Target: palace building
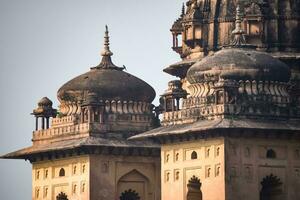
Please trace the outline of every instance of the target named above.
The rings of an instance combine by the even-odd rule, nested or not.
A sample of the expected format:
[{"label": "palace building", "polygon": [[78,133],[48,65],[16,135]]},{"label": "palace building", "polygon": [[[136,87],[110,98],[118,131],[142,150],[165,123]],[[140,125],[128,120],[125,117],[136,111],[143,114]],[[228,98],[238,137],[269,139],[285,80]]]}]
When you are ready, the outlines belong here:
[{"label": "palace building", "polygon": [[158,110],[162,113],[161,122],[161,127],[146,132],[132,137],[136,140],[151,139],[161,144],[161,175],[162,199],[185,200],[291,200],[300,199],[300,103],[299,98],[300,36],[300,6],[299,1],[231,1],[189,0],[183,8],[181,16],[176,20],[171,29],[173,36],[173,50],[179,54],[182,60],[165,68],[164,71],[180,79],[169,82],[167,91],[161,96],[161,104]]},{"label": "palace building", "polygon": [[38,106],[32,113],[36,119],[36,130],[32,133],[33,146],[2,156],[2,158],[29,160],[32,164],[32,199],[40,200],[159,200],[300,200],[300,25],[300,1],[248,0],[189,0],[183,5],[180,17],[175,21],[171,28],[173,43],[172,49],[180,55],[180,61],[167,67],[162,71],[178,78],[169,82],[166,91],[160,96],[160,106],[151,105],[155,95],[154,89],[143,81],[124,71],[124,68],[114,65],[111,59],[112,53],[109,47],[109,36],[106,28],[102,59],[99,65],[91,68],[88,72],[69,81],[58,90],[59,110],[52,108],[52,103],[46,96],[38,102]]},{"label": "palace building", "polygon": [[36,118],[36,129],[32,135],[33,146],[5,155],[4,158],[23,159],[29,160],[32,164],[32,199],[62,200],[115,199],[143,199],[147,200],[160,199],[160,151],[158,145],[150,141],[128,141],[127,138],[141,132],[152,129],[157,121],[152,112],[152,102],[156,94],[152,87],[140,79],[124,71],[124,69],[113,64],[111,58],[113,54],[109,48],[109,40],[108,31],[106,26],[104,46],[101,63],[97,66],[93,67],[87,72],[69,81],[58,90],[58,98],[60,102],[59,112],[52,108],[52,103],[46,96],[38,102],[38,106],[32,113]]}]

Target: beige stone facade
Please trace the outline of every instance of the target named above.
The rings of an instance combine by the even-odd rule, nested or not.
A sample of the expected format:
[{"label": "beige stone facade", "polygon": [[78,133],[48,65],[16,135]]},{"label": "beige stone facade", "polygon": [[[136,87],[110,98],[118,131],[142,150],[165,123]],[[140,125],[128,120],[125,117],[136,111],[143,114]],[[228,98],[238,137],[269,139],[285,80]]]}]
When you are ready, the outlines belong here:
[{"label": "beige stone facade", "polygon": [[[261,183],[263,179],[271,175],[278,177],[283,184],[280,189],[282,189],[282,195],[278,199],[294,200],[300,198],[300,193],[298,188],[300,187],[300,143],[296,140],[280,140],[272,138],[267,139],[263,138],[252,139],[248,138],[236,138],[222,137],[220,138],[212,138],[204,140],[167,144],[163,145],[161,152],[162,162],[162,199],[187,200],[188,187],[187,186],[189,180],[194,176],[200,178],[203,199],[208,200],[223,200],[227,199],[234,200],[259,200],[260,194],[262,188]],[[272,158],[267,156],[268,152],[272,150],[276,153],[276,157]]]},{"label": "beige stone facade", "polygon": [[[162,199],[182,200],[186,200],[188,190],[187,185],[190,179],[194,176],[198,177],[202,183],[201,190],[203,194],[203,199],[223,200],[225,196],[225,169],[224,139],[222,138],[211,139],[170,144],[163,145],[161,152],[162,162]],[[218,192],[216,197],[216,191]]]},{"label": "beige stone facade", "polygon": [[45,161],[37,162],[33,163],[32,172],[32,199],[37,200],[50,200],[55,199],[58,194],[62,192],[72,199],[76,200],[85,199],[89,199],[90,193],[90,160],[89,156],[79,156],[77,157],[61,159],[50,161]]},{"label": "beige stone facade", "polygon": [[150,200],[160,199],[160,188],[156,186],[160,184],[160,160],[142,157],[125,157],[106,155],[90,155],[88,156],[77,156],[69,158],[64,158],[51,161],[42,161],[33,163],[32,178],[32,199],[37,200],[56,200],[56,198],[62,191],[69,199],[76,200],[99,199],[119,199],[123,192],[131,189],[137,192],[141,199]]}]

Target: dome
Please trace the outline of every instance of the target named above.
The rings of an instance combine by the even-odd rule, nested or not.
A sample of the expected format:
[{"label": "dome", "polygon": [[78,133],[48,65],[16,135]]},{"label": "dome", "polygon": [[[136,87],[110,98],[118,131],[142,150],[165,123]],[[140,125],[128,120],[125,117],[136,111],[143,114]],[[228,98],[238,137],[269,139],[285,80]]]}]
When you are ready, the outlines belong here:
[{"label": "dome", "polygon": [[113,54],[109,48],[109,41],[108,30],[106,30],[104,48],[103,52],[100,54],[103,56],[101,62],[98,66],[91,68],[91,70],[83,74],[76,77],[65,84],[58,90],[58,99],[62,102],[80,102],[86,98],[89,93],[93,93],[94,96],[100,100],[104,101],[109,100],[120,101],[127,101],[144,102],[151,103],[155,97],[155,92],[153,88],[148,84],[142,80],[130,74],[123,71],[125,67],[121,68],[116,66],[112,63],[111,57]]},{"label": "dome", "polygon": [[79,101],[89,92],[95,93],[97,97],[103,100],[125,100],[130,101],[130,100],[147,102],[151,103],[155,97],[155,92],[153,88],[145,82],[138,78],[130,74],[120,70],[113,69],[93,68],[88,72],[81,75],[71,80],[65,84],[60,88],[58,92],[58,96],[59,100],[68,101]]},{"label": "dome", "polygon": [[211,80],[212,81],[216,80],[216,81],[220,78],[227,79],[240,80],[244,80],[269,81],[288,82],[290,77],[290,70],[288,66],[282,62],[275,58],[265,53],[248,48],[226,48],[204,58],[200,61],[191,66],[187,73],[187,78],[190,83],[194,83]]},{"label": "dome", "polygon": [[236,12],[235,28],[232,33],[234,37],[229,47],[223,49],[213,54],[202,59],[191,66],[187,73],[187,79],[191,84],[200,82],[211,81],[217,81],[220,79],[229,79],[237,81],[262,81],[285,82],[289,81],[291,74],[289,67],[279,60],[266,53],[251,48],[246,42],[242,28],[241,23],[242,22],[241,18],[243,15],[240,11],[239,5],[237,5]]},{"label": "dome", "polygon": [[49,98],[45,97],[44,97],[38,102],[38,106],[41,107],[52,107],[53,103],[52,102]]}]

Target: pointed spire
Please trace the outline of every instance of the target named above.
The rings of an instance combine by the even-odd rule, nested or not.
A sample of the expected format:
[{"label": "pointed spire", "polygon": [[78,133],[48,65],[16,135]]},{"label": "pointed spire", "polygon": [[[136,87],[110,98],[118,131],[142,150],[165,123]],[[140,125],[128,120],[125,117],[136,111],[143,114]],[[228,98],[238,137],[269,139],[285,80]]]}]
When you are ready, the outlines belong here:
[{"label": "pointed spire", "polygon": [[241,11],[239,3],[237,3],[236,11],[235,28],[232,32],[232,33],[234,36],[233,40],[231,42],[231,46],[235,46],[239,47],[248,45],[247,44],[244,35],[244,30],[243,30],[241,25],[243,13]]},{"label": "pointed spire", "polygon": [[109,40],[109,34],[108,27],[106,24],[105,28],[106,28],[104,39],[104,48],[102,52],[101,53],[102,56],[112,56],[113,54],[110,50],[109,43],[110,45]]},{"label": "pointed spire", "polygon": [[185,13],[185,4],[183,2],[182,8],[181,17],[183,17]]},{"label": "pointed spire", "polygon": [[108,27],[106,24],[105,29],[106,29],[104,37],[104,47],[102,52],[101,53],[102,59],[99,65],[93,68],[100,69],[108,69],[123,70],[123,68],[115,66],[112,61],[111,58],[111,56],[114,54],[110,51],[110,47],[109,34]]}]

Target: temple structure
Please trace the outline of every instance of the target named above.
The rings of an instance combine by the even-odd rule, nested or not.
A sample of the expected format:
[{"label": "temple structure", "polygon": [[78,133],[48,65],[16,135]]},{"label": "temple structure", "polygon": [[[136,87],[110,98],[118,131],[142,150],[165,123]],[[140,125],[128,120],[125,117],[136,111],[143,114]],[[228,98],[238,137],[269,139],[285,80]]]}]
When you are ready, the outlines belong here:
[{"label": "temple structure", "polygon": [[161,173],[162,199],[185,200],[289,200],[300,199],[300,103],[299,98],[300,36],[300,6],[299,1],[231,1],[189,0],[183,8],[180,18],[176,20],[171,29],[173,37],[173,50],[179,54],[182,60],[165,68],[164,71],[181,79],[170,81],[166,91],[161,97],[161,104],[157,110],[162,112],[160,127],[130,138],[136,140],[150,139],[161,144]]},{"label": "temple structure", "polygon": [[111,59],[112,53],[109,48],[109,40],[108,31],[106,26],[104,48],[101,62],[97,67],[92,67],[90,71],[71,80],[62,86],[58,91],[58,98],[60,102],[60,107],[58,111],[52,108],[52,103],[46,96],[39,101],[38,106],[32,113],[36,118],[36,129],[33,133],[33,146],[6,155],[1,158],[29,160],[32,164],[32,199],[36,200],[45,199],[57,200],[122,199],[142,199],[149,200],[160,199],[160,153],[159,146],[149,141],[128,141],[127,138],[141,132],[152,129],[155,123],[155,118],[152,112],[153,105],[151,103],[155,96],[155,92],[151,86],[138,78],[123,71],[124,69],[114,65]]},{"label": "temple structure", "polygon": [[32,113],[36,118],[36,129],[33,133],[33,146],[6,155],[1,158],[28,159],[33,164],[32,177],[32,194],[34,200],[46,199],[57,200],[75,199],[108,200],[117,199],[126,200],[300,200],[300,19],[300,0],[294,0],[213,0],[188,0],[183,6],[180,17],[172,24],[173,50],[180,55],[180,61],[165,68],[163,71],[179,78],[168,83],[168,87],[160,99],[160,105],[155,107],[151,103],[155,96],[154,90],[145,82],[123,71],[124,69],[114,65],[111,59],[112,53],[109,48],[108,30],[106,30],[101,63],[88,72],[73,79],[61,87],[58,92],[60,106],[58,110],[52,108],[52,102],[46,97],[42,99]]}]

